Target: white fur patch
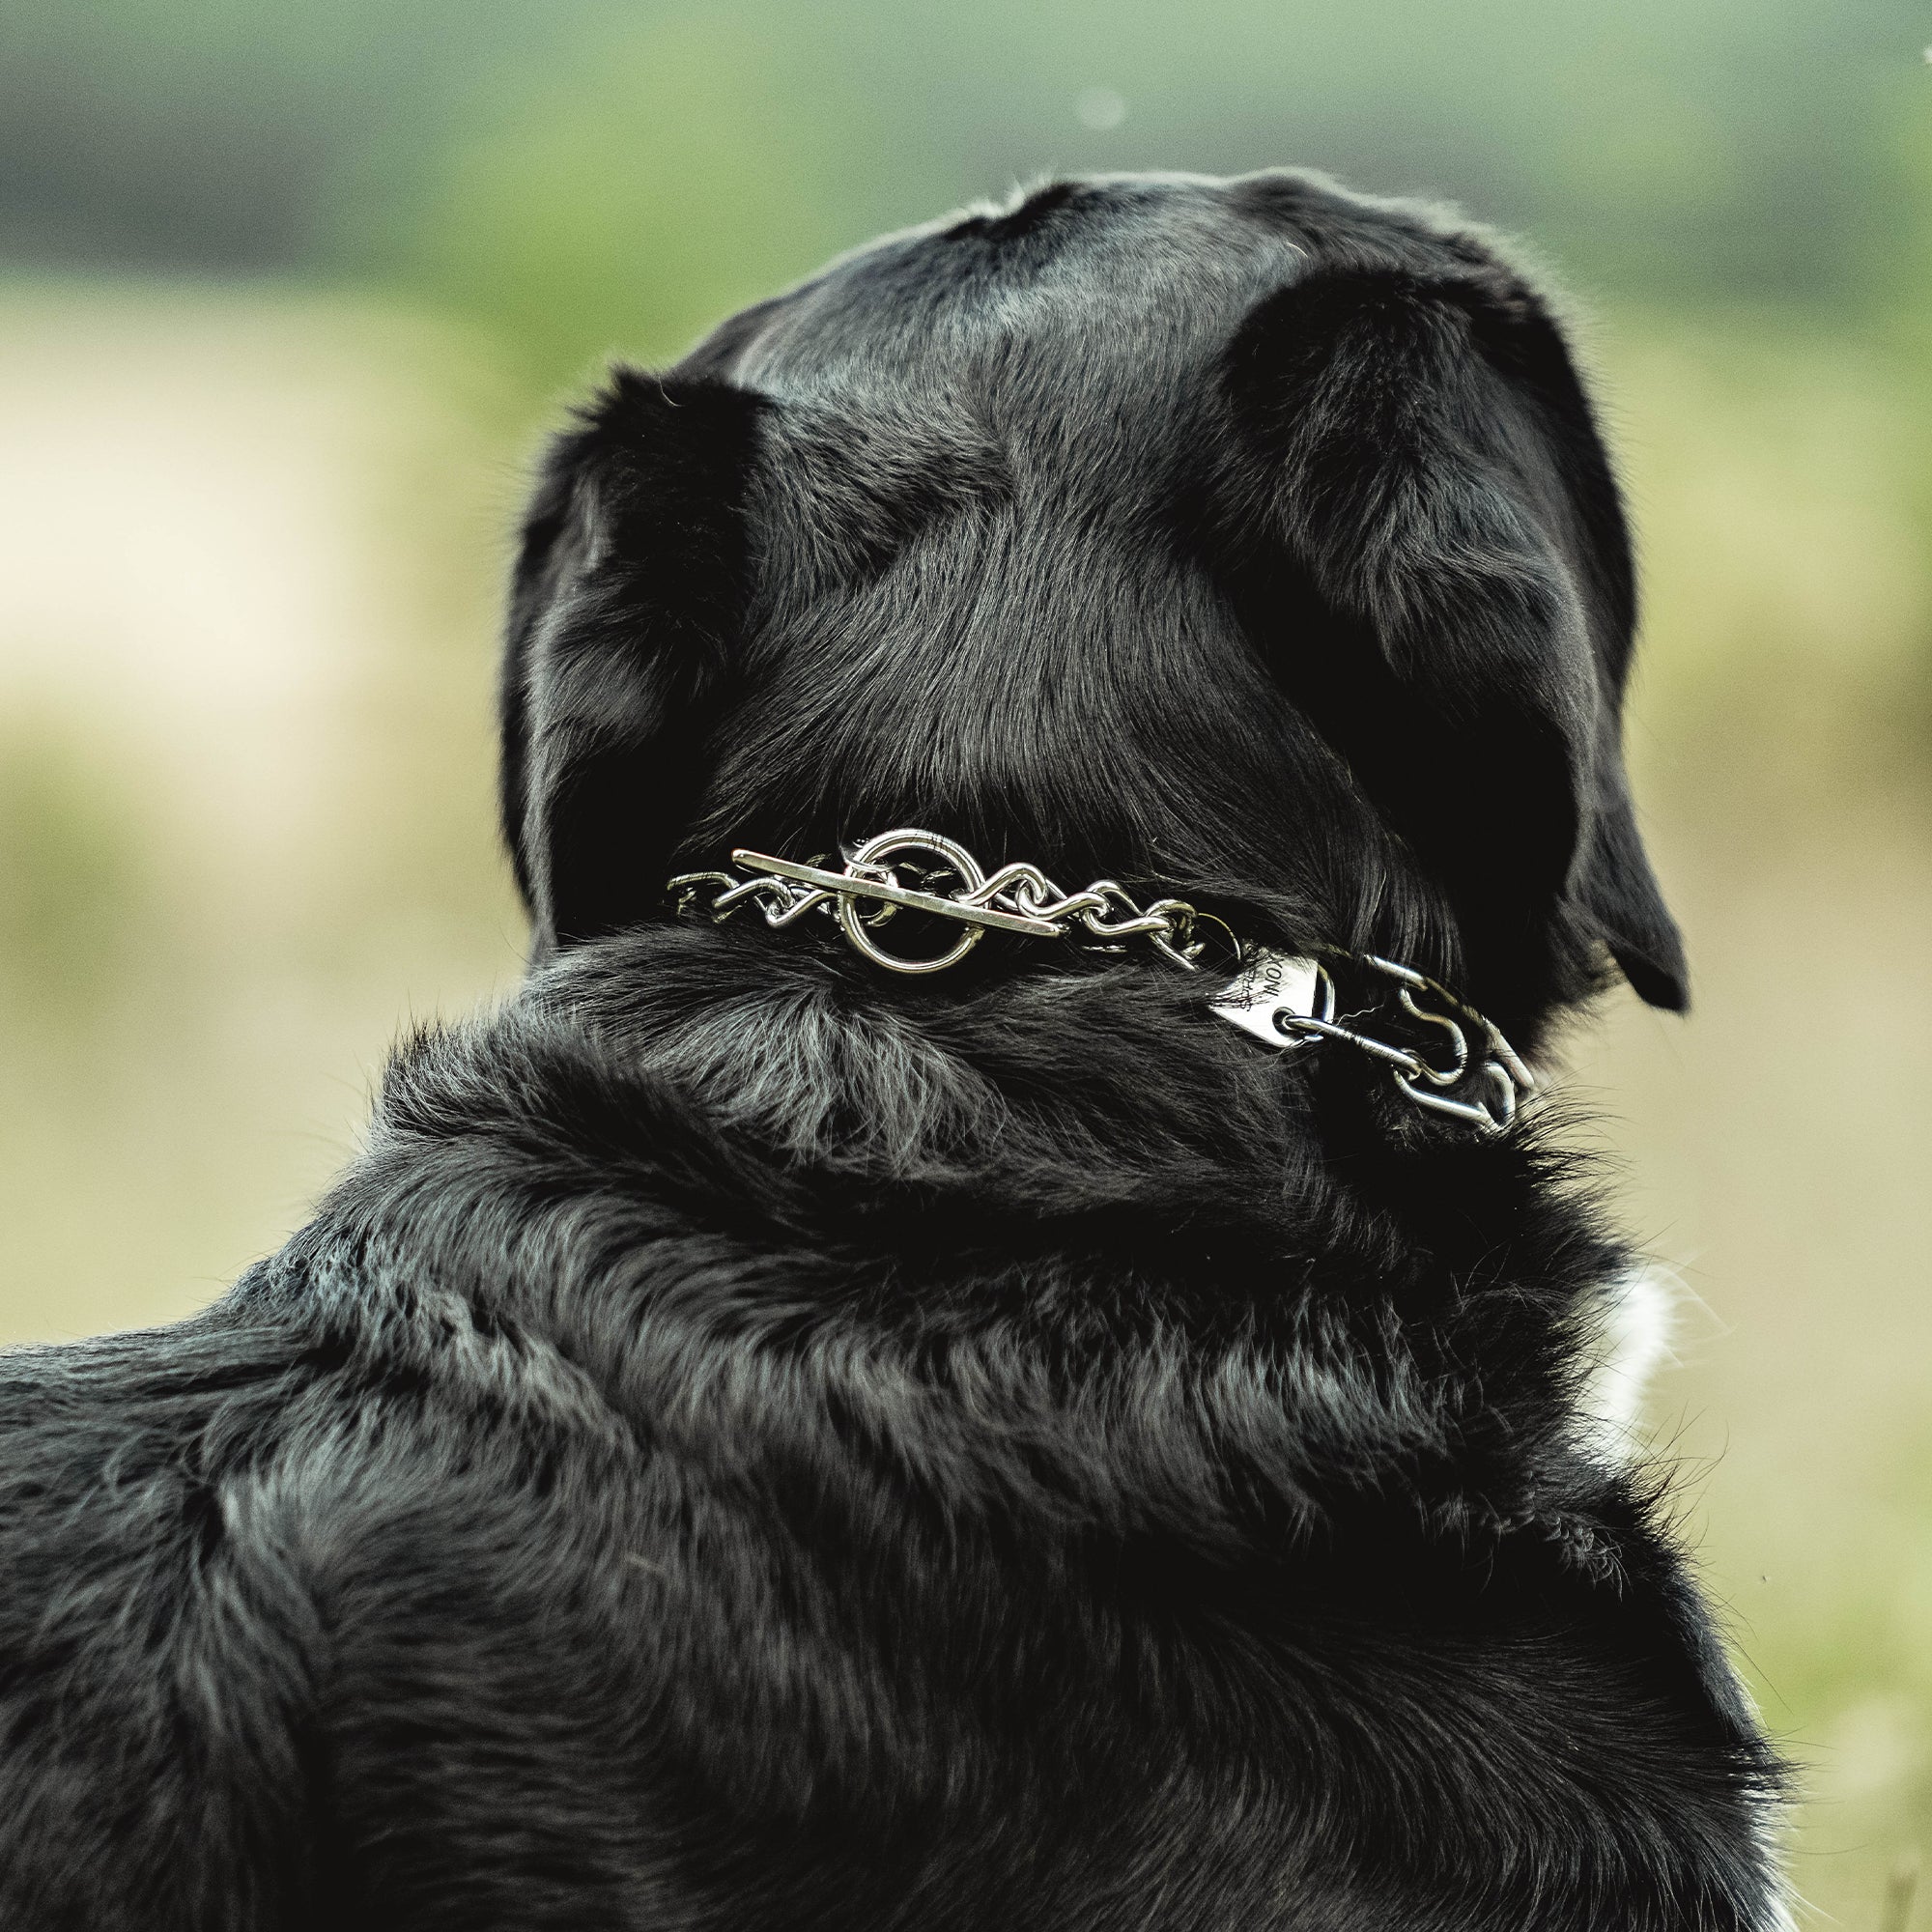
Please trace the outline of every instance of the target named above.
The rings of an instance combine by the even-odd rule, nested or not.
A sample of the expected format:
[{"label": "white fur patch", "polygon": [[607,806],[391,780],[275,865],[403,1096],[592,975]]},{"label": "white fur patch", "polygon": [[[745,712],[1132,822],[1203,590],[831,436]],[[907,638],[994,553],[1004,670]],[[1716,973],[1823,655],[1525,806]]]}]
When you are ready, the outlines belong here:
[{"label": "white fur patch", "polygon": [[[1577,1401],[1577,1419],[1583,1450],[1602,1463],[1615,1466],[1632,1461],[1643,1449],[1642,1407],[1650,1379],[1660,1366],[1673,1359],[1671,1341],[1678,1307],[1689,1294],[1673,1271],[1651,1263],[1606,1284],[1599,1296],[1583,1350],[1585,1373]],[[1767,1869],[1776,1876],[1752,1932],[1800,1932],[1793,1909],[1798,1902],[1781,1871],[1780,1846],[1785,1821],[1782,1805],[1769,1801],[1760,1806],[1756,1827]]]},{"label": "white fur patch", "polygon": [[[1765,1921],[1764,1932],[1801,1932],[1793,1909],[1795,1898],[1785,1884],[1780,1883],[1777,1890],[1767,1906],[1771,1916]],[[1775,1847],[1771,1854],[1775,1862],[1777,1856]],[[1776,1833],[1772,1832],[1766,1835],[1775,1840]]]},{"label": "white fur patch", "polygon": [[1656,1264],[1646,1264],[1607,1284],[1600,1301],[1595,1331],[1588,1346],[1587,1372],[1577,1403],[1585,1446],[1603,1461],[1618,1464],[1630,1460],[1640,1446],[1638,1428],[1649,1378],[1669,1356],[1677,1292],[1673,1277]]}]

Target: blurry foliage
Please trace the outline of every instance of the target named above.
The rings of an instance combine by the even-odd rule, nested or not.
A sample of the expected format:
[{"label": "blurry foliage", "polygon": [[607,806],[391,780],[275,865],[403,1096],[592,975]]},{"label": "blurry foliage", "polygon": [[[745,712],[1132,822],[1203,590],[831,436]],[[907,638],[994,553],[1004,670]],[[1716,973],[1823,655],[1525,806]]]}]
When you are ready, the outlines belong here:
[{"label": "blurry foliage", "polygon": [[803,99],[787,86],[770,43],[696,16],[671,16],[595,49],[506,99],[492,99],[448,152],[436,157],[417,202],[398,212],[386,244],[394,271],[415,291],[485,322],[534,375],[551,380],[578,375],[584,360],[621,351],[652,360],[671,357],[720,316],[809,271],[840,241],[839,171],[851,162],[853,108],[831,98]]},{"label": "blurry foliage", "polygon": [[343,202],[368,190],[359,174],[365,157],[395,180],[436,136],[440,109],[481,67],[516,65],[549,44],[582,0],[534,8],[512,0],[14,0],[0,13],[0,249],[29,263],[244,273],[327,264]]},{"label": "blurry foliage", "polygon": [[[535,285],[552,274],[604,301],[658,276],[735,292],[820,248],[1044,169],[1142,164],[1228,169],[1296,160],[1329,167],[1367,186],[1445,193],[1543,238],[1605,286],[1633,292],[1837,299],[1862,284],[1915,188],[1890,129],[1901,115],[1925,119],[1927,19],[1919,0],[1637,0],[1609,10],[1482,0],[1338,9],[1316,0],[1201,0],[1182,14],[1151,0],[984,0],[974,8],[865,0],[730,0],[685,10],[620,0],[14,0],[0,14],[0,248],[17,260],[235,270],[388,270],[412,279],[396,235],[413,235],[427,287],[501,298],[504,327],[554,333]],[[1118,128],[1083,129],[1071,103],[1095,83],[1120,92],[1129,111]],[[567,229],[540,247],[528,224],[545,207]],[[671,327],[677,300],[647,290],[647,310]]]}]

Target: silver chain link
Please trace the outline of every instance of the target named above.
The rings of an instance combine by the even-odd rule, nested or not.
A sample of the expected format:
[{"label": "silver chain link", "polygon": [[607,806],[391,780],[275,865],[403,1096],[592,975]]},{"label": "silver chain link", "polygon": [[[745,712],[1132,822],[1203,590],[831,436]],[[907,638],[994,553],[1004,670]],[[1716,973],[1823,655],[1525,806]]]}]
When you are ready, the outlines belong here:
[{"label": "silver chain link", "polygon": [[[1085,937],[1109,948],[1142,936],[1173,963],[1194,971],[1205,945],[1192,935],[1201,915],[1184,900],[1163,897],[1144,907],[1117,881],[1102,879],[1076,893],[1066,893],[1036,866],[1014,862],[988,876],[965,847],[942,835],[902,827],[850,848],[842,869],[781,860],[744,848],[733,849],[731,863],[749,876],[719,870],[685,873],[667,885],[680,913],[694,909],[707,884],[718,888],[705,909],[717,923],[750,902],[759,903],[767,925],[782,928],[809,912],[821,911],[835,919],[856,949],[881,967],[906,974],[930,974],[959,962],[988,930],[1005,929],[1041,937]],[[959,923],[966,928],[946,951],[931,958],[908,958],[886,950],[871,935],[902,909],[928,912]],[[910,852],[939,860],[938,866],[916,867],[901,860],[900,868],[923,883],[950,871],[959,889],[944,895],[906,883],[887,858]]]},{"label": "silver chain link", "polygon": [[[1144,906],[1111,878],[1067,894],[1036,866],[1014,862],[988,875],[958,841],[923,830],[899,827],[848,849],[842,868],[788,861],[738,847],[729,855],[736,869],[679,873],[667,886],[679,914],[702,910],[716,923],[755,903],[769,927],[781,928],[815,911],[833,919],[857,952],[889,971],[919,975],[941,971],[963,960],[989,929],[1077,940],[1114,952],[1144,936],[1158,953],[1188,971],[1198,970],[1205,944],[1195,930],[1204,920],[1223,927],[1238,959],[1253,960],[1214,1009],[1270,1044],[1292,1049],[1321,1039],[1340,1040],[1387,1067],[1397,1088],[1414,1104],[1496,1135],[1507,1129],[1537,1081],[1498,1028],[1440,983],[1407,966],[1376,955],[1335,952],[1393,983],[1399,1010],[1411,1021],[1440,1031],[1446,1059],[1439,1065],[1412,1045],[1370,1030],[1376,1016],[1358,1011],[1337,1016],[1334,979],[1326,964],[1243,948],[1222,921],[1178,898],[1164,897]],[[884,949],[874,932],[906,909],[941,916],[964,927],[956,939],[935,956],[910,959]],[[1273,998],[1240,993],[1264,964]],[[950,895],[927,889],[949,873],[958,884]],[[910,852],[938,863],[917,866],[901,856]],[[1292,999],[1279,992],[1291,980],[1297,990]]]}]

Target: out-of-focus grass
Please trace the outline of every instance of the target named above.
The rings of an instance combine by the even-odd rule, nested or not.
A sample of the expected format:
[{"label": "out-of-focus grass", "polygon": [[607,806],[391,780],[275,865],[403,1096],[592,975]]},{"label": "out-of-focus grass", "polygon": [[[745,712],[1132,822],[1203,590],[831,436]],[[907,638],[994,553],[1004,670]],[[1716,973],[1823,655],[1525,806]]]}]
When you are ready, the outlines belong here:
[{"label": "out-of-focus grass", "polygon": [[[97,288],[14,293],[0,312],[0,1338],[49,1337],[165,1319],[197,1305],[291,1229],[350,1147],[386,1040],[413,1016],[467,1008],[513,976],[521,933],[490,825],[490,684],[496,586],[529,419],[524,396],[465,335],[365,305]],[[1801,1889],[1847,1925],[1876,1925],[1887,1872],[1932,1833],[1932,1300],[1926,1243],[1932,1036],[1923,962],[1932,954],[1932,577],[1924,399],[1902,359],[1764,319],[1704,324],[1628,315],[1599,341],[1645,547],[1651,617],[1631,749],[1663,878],[1690,937],[1698,1009],[1683,1024],[1618,999],[1574,1047],[1573,1089],[1602,1109],[1630,1225],[1684,1276],[1681,1361],[1655,1391],[1659,1451],[1679,1460],[1687,1519],[1770,1721],[1804,1763],[1810,1796],[1796,1832]]]},{"label": "out-of-focus grass", "polygon": [[1621,1156],[1628,1224],[1683,1273],[1682,1366],[1660,1379],[1652,1405],[1660,1450],[1679,1461],[1687,1519],[1768,1721],[1800,1760],[1806,1798],[1795,1836],[1797,1884],[1826,1923],[1877,1926],[1888,1874],[1932,1840],[1932,1263],[1926,1178],[1932,1167],[1932,1010],[1923,999],[1932,930],[1932,534],[1927,519],[1928,393],[1914,359],[1765,318],[1695,327],[1650,318],[1607,328],[1602,343],[1645,551],[1650,619],[1629,737],[1659,865],[1691,944],[1695,1009],[1688,1023],[1661,1019],[1623,998],[1577,1046],[1575,1085],[1613,1117],[1602,1136]]},{"label": "out-of-focus grass", "polygon": [[14,295],[0,315],[0,1337],[71,1334],[185,1313],[285,1236],[350,1148],[387,1037],[412,1015],[466,1006],[514,973],[521,930],[491,838],[490,665],[500,534],[520,489],[516,454],[491,423],[506,414],[488,364],[461,335],[366,308],[254,298],[72,290]]},{"label": "out-of-focus grass", "polygon": [[138,821],[129,801],[116,797],[119,774],[89,759],[89,747],[71,745],[58,728],[14,719],[0,745],[0,949],[21,1007],[36,1010],[46,1029],[60,1034],[84,1024],[99,1011],[127,974],[144,870]]}]

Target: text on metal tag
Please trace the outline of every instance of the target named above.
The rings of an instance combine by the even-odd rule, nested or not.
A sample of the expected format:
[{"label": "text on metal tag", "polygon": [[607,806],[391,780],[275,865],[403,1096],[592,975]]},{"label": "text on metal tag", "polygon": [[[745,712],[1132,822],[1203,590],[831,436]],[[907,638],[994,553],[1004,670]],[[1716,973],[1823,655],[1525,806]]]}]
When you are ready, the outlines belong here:
[{"label": "text on metal tag", "polygon": [[1333,1005],[1325,973],[1315,960],[1259,947],[1251,948],[1241,971],[1210,1008],[1216,1014],[1280,1050],[1303,1044],[1310,1036],[1284,1031],[1277,1023],[1277,1015],[1302,1019],[1328,1017],[1325,1009]]}]

